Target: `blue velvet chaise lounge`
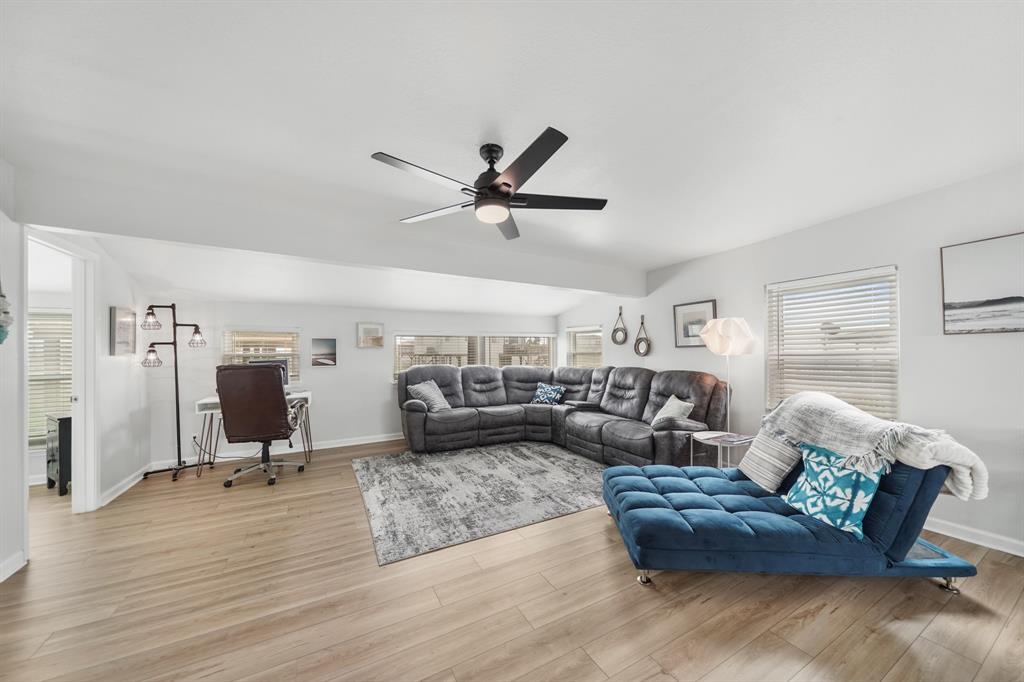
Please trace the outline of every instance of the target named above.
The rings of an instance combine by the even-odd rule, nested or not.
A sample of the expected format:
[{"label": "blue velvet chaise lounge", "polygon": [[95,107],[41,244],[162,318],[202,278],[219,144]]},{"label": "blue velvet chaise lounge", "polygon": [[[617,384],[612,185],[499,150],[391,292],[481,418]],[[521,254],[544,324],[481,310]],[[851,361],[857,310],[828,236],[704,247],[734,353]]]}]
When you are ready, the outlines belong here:
[{"label": "blue velvet chaise lounge", "polygon": [[652,466],[615,466],[604,471],[604,498],[642,583],[651,584],[650,570],[755,572],[863,576],[912,576],[945,578],[945,588],[955,592],[954,579],[976,575],[976,566],[918,537],[949,470],[945,466],[923,471],[898,462],[883,477],[863,523],[863,540],[795,510],[781,498],[803,470],[802,464],[789,474],[778,493],[768,493],[735,468]]}]

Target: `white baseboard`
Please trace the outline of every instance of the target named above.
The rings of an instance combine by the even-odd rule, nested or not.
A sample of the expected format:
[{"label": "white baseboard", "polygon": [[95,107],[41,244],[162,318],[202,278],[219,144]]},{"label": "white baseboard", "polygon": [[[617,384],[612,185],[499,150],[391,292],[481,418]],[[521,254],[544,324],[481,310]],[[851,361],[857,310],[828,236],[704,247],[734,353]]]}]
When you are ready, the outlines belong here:
[{"label": "white baseboard", "polygon": [[1015,555],[1024,556],[1024,541],[986,531],[980,530],[956,523],[930,517],[925,523],[924,528],[931,531]]},{"label": "white baseboard", "polygon": [[19,550],[6,559],[0,562],[0,582],[5,580],[26,565],[26,559],[23,551]]},{"label": "white baseboard", "polygon": [[[370,444],[405,438],[403,434],[399,433],[381,434],[323,441],[314,441],[313,450],[319,450],[339,447]],[[235,450],[220,448],[217,454],[229,457],[237,457],[241,455],[250,455],[254,457],[258,455],[255,445],[246,444],[245,449]],[[301,452],[301,447],[296,440],[294,448],[288,448],[286,444],[272,445],[270,454],[275,455],[293,454]],[[166,459],[151,462],[146,470],[151,471],[171,467],[176,463],[176,459]],[[195,462],[194,457],[187,457],[186,462]]]},{"label": "white baseboard", "polygon": [[152,464],[147,464],[112,487],[101,494],[100,503],[100,507],[105,506],[132,487],[141,480],[144,473],[154,467]]},{"label": "white baseboard", "polygon": [[30,486],[43,485],[47,483],[47,474],[39,474],[37,475],[30,475],[28,482]]}]

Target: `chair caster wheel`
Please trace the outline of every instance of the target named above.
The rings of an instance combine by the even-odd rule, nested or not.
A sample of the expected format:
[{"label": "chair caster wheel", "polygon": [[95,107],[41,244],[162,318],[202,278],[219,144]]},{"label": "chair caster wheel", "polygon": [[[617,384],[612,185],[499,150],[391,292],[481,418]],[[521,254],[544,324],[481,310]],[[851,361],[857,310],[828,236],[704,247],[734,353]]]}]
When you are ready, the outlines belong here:
[{"label": "chair caster wheel", "polygon": [[222,485],[226,488],[230,488],[233,484],[233,481],[229,480],[225,480]]},{"label": "chair caster wheel", "polygon": [[300,473],[304,471],[304,465],[300,465],[297,469],[298,472]]},{"label": "chair caster wheel", "polygon": [[235,475],[243,470],[240,468],[236,468],[234,471]]},{"label": "chair caster wheel", "polygon": [[276,478],[271,477],[267,481],[267,486],[271,486],[276,484]]},{"label": "chair caster wheel", "polygon": [[653,585],[653,581],[650,576],[648,570],[643,570],[638,573],[637,579],[638,583],[644,587],[648,587]]}]

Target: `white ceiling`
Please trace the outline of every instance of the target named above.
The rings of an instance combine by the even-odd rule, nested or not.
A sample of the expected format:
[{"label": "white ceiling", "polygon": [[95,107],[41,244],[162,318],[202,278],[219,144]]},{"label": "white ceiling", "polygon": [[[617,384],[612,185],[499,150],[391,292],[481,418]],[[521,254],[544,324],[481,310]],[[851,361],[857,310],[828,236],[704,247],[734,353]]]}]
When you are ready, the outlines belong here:
[{"label": "white ceiling", "polygon": [[33,240],[29,240],[27,247],[27,291],[31,293],[68,294],[72,293],[72,260],[70,256]]},{"label": "white ceiling", "polygon": [[385,268],[358,267],[265,253],[162,242],[154,240],[94,234],[89,236],[112,258],[125,268],[147,295],[167,298],[246,302],[319,304],[369,308],[494,314],[555,315],[584,301],[591,293],[533,285]]},{"label": "white ceiling", "polygon": [[[969,2],[833,3],[752,2],[484,3],[49,3],[6,0],[0,10],[0,152],[19,169],[19,218],[31,222],[300,255],[332,260],[547,282],[615,280],[608,288],[633,289],[645,270],[766,238],[1019,162],[1024,154],[1024,3]],[[396,223],[399,217],[454,203],[459,195],[369,159],[379,149],[469,182],[483,169],[476,147],[487,140],[502,143],[509,162],[549,124],[568,134],[569,141],[527,185],[526,191],[608,197],[603,213],[518,211],[521,239],[508,243],[467,213],[409,226]],[[574,259],[559,268],[550,255]]]}]

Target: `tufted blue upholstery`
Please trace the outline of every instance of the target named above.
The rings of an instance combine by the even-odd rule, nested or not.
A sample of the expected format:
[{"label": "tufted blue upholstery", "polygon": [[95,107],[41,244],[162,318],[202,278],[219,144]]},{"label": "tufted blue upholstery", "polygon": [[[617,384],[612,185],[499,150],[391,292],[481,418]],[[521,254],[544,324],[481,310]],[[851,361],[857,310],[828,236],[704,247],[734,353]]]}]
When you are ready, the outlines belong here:
[{"label": "tufted blue upholstery", "polygon": [[898,463],[881,481],[886,492],[881,507],[869,510],[876,515],[870,526],[865,519],[865,537],[861,539],[801,513],[785,503],[779,494],[767,493],[736,469],[662,466],[618,466],[604,472],[604,497],[634,564],[643,569],[716,570],[851,575],[876,575],[933,571],[927,575],[973,575],[973,567],[958,559],[920,566],[905,557],[916,539],[947,472],[942,466],[925,472]]},{"label": "tufted blue upholstery", "polygon": [[778,496],[766,492],[735,469],[720,470],[707,467],[678,467],[654,465],[645,467],[621,466],[605,470],[605,499],[636,566],[653,569],[771,571],[830,574],[873,574],[885,568],[885,557],[881,550],[867,539],[862,540],[795,511]]}]

